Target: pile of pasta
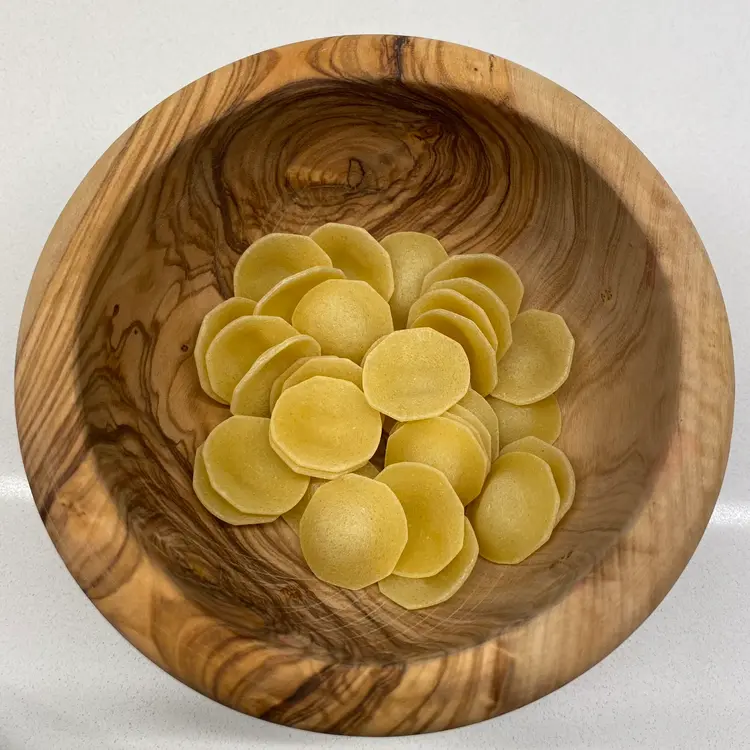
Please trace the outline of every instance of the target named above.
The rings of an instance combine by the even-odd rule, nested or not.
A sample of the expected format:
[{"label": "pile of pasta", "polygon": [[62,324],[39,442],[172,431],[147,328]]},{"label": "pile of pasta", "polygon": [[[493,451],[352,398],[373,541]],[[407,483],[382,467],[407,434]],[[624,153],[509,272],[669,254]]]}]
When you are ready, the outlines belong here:
[{"label": "pile of pasta", "polygon": [[449,256],[436,238],[417,232],[399,232],[377,241],[361,227],[328,223],[307,236],[276,233],[259,238],[239,259],[234,273],[234,295],[209,312],[202,321],[194,352],[200,383],[210,397],[229,406],[231,416],[214,428],[195,456],[194,489],[202,505],[229,525],[264,524],[282,518],[299,537],[302,554],[314,575],[330,584],[355,590],[377,583],[382,594],[408,610],[432,606],[451,598],[467,580],[480,556],[498,564],[518,564],[544,544],[573,501],[576,480],[569,459],[553,444],[561,432],[561,414],[555,394],[569,375],[575,340],[560,315],[532,308],[519,313],[525,288],[510,264],[492,254]]}]

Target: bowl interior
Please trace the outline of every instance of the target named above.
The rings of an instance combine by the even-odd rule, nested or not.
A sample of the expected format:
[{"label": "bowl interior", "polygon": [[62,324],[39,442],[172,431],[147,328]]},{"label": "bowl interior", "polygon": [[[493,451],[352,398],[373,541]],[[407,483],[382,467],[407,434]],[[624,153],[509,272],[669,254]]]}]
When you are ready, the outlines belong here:
[{"label": "bowl interior", "polygon": [[[546,609],[583,577],[633,521],[655,477],[676,424],[678,334],[668,289],[646,236],[616,194],[588,162],[535,123],[474,93],[393,82],[318,80],[286,85],[251,105],[234,109],[182,145],[138,187],[104,244],[87,288],[78,337],[77,368],[80,399],[99,474],[143,551],[157,561],[190,598],[240,633],[335,656],[337,660],[383,662],[439,654],[477,644]],[[232,290],[232,270],[241,252],[256,238],[271,231],[307,232],[330,220],[364,225],[376,238],[403,229],[435,234],[451,253],[494,252],[514,264],[526,286],[525,305],[563,314],[578,342],[572,374],[559,395],[564,417],[560,447],[570,455],[579,481],[575,504],[547,545],[521,566],[497,566],[481,561],[466,586],[450,602],[421,612],[408,613],[378,595],[377,587],[352,593],[317,582],[304,564],[295,535],[281,522],[264,527],[230,528],[207,514],[192,496],[191,469],[196,448],[227,412],[202,394],[194,367],[192,349],[202,316]]]}]

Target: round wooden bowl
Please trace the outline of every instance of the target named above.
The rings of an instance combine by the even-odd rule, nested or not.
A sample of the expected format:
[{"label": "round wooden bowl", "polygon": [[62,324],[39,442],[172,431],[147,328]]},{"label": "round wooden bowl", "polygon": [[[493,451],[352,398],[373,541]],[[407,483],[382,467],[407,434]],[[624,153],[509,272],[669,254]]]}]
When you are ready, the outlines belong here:
[{"label": "round wooden bowl", "polygon": [[[386,735],[443,730],[496,716],[543,696],[595,664],[626,638],[660,602],[690,558],[711,515],[727,460],[733,408],[733,364],[729,329],[719,287],[699,237],[674,194],[647,159],[609,122],[574,96],[544,78],[496,56],[441,42],[404,37],[364,36],[310,41],[252,56],[207,75],[156,106],[112,145],[80,185],[51,233],[31,284],[21,324],[16,374],[17,417],[24,462],[41,517],[68,569],[104,616],[144,654],[187,685],[246,713],[295,727],[336,733]],[[377,237],[402,229],[434,233],[452,253],[493,252],[513,263],[527,287],[526,305],[561,312],[577,339],[573,372],[560,394],[564,428],[559,444],[571,457],[580,483],[573,508],[547,545],[520,566],[497,566],[481,560],[466,586],[451,601],[423,611],[405,612],[370,588],[353,593],[318,582],[304,564],[295,535],[281,522],[260,527],[230,528],[206,513],[192,495],[191,474],[195,449],[227,412],[202,394],[191,353],[202,316],[232,291],[232,269],[247,244],[270,231],[306,232],[330,220],[363,225]]]}]

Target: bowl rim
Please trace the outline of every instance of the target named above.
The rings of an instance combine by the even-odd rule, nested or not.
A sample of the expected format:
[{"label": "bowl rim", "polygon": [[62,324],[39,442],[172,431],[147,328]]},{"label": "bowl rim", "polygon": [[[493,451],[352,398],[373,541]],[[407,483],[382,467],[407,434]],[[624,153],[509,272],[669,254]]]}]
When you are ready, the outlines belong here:
[{"label": "bowl rim", "polygon": [[[112,144],[76,189],[48,236],[29,287],[19,329],[15,377],[16,420],[24,465],[41,519],[69,571],[102,614],[142,653],[184,683],[226,705],[274,722],[316,731],[366,735],[411,734],[463,726],[513,710],[555,690],[596,664],[629,636],[658,605],[679,576],[699,542],[715,505],[727,462],[734,406],[734,370],[729,326],[719,286],[701,240],[676,196],[646,157],[610,122],[574,95],[540,75],[492,54],[450,43],[407,36],[365,35],[310,40],[260,52],[203,76],[156,105]],[[74,351],[76,304],[58,304],[63,298],[80,303],[96,258],[96,247],[107,226],[100,213],[116,214],[145,175],[182,141],[235,106],[248,104],[301,77],[321,79],[350,75],[377,81],[417,82],[452,87],[509,106],[575,150],[611,185],[653,242],[680,324],[680,378],[677,403],[679,426],[670,441],[664,465],[630,530],[622,534],[600,562],[557,603],[531,620],[475,647],[430,658],[390,664],[340,664],[290,646],[283,648],[236,635],[226,625],[199,609],[137,545],[117,516],[87,447],[83,419],[65,431],[59,414],[76,415]],[[181,660],[168,624],[159,618],[161,607],[182,619],[181,637],[189,637],[194,659]],[[54,363],[55,394],[45,392],[51,365],[43,355],[56,336],[70,350]],[[672,231],[655,236],[654,214],[669,221]],[[101,569],[94,560],[107,556],[109,564]],[[704,388],[701,399],[695,396],[696,381]],[[199,655],[215,660],[207,670]],[[238,79],[251,83],[232,89]],[[75,468],[61,475],[59,466]],[[693,303],[698,289],[702,305]],[[561,657],[544,658],[552,650]],[[151,607],[141,604],[150,595]]]}]

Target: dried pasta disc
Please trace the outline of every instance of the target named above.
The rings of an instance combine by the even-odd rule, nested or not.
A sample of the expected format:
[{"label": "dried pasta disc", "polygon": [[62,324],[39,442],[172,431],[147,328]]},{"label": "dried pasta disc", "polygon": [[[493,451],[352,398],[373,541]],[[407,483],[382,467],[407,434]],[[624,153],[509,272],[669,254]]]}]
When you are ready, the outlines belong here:
[{"label": "dried pasta disc", "polygon": [[312,233],[311,238],[330,256],[333,266],[342,270],[348,279],[359,280],[367,283],[379,293],[386,301],[391,298],[394,288],[394,277],[390,257],[381,244],[374,239],[364,228],[344,224],[330,223],[322,226]]},{"label": "dried pasta disc", "polygon": [[415,319],[427,311],[439,309],[446,310],[463,316],[475,323],[495,351],[497,350],[498,342],[497,336],[488,317],[482,308],[461,293],[448,289],[433,289],[428,291],[416,300],[410,309],[407,320],[407,326],[411,327]]},{"label": "dried pasta disc", "polygon": [[380,412],[399,421],[417,420],[439,415],[456,403],[468,390],[471,374],[469,361],[462,347],[451,338],[428,327],[396,331],[383,339],[368,355],[363,365],[363,389],[369,403]]},{"label": "dried pasta disc", "polygon": [[405,328],[409,309],[419,296],[425,275],[449,257],[441,243],[433,237],[422,233],[406,231],[392,234],[381,240],[381,245],[390,256],[394,280],[394,289],[390,302],[395,329]]},{"label": "dried pasta disc", "polygon": [[245,513],[262,515],[280,515],[295,506],[303,496],[308,486],[309,478],[292,472],[271,448],[269,441],[269,419],[233,415],[213,429],[203,445],[203,457],[211,486],[228,502],[238,510]]},{"label": "dried pasta disc", "polygon": [[496,354],[498,361],[506,353],[512,341],[511,321],[507,306],[490,288],[474,279],[466,277],[460,277],[453,279],[447,279],[433,283],[428,291],[442,289],[451,289],[463,295],[482,308],[494,330],[498,341]]},{"label": "dried pasta disc", "polygon": [[495,386],[497,379],[497,370],[498,366],[495,353],[487,339],[473,322],[465,317],[449,311],[436,309],[428,311],[417,317],[413,324],[413,328],[431,328],[451,338],[461,345],[469,360],[471,372],[471,385],[480,395],[485,396],[490,393]]},{"label": "dried pasta disc", "polygon": [[362,368],[351,360],[344,358],[328,355],[321,355],[307,360],[290,375],[286,379],[282,385],[281,392],[308,379],[317,375],[331,377],[349,381],[361,389],[362,385]]},{"label": "dried pasta disc", "polygon": [[323,354],[347,357],[358,364],[371,344],[380,337],[393,331],[390,308],[385,300],[366,282],[347,279],[332,279],[321,283],[305,294],[297,306],[292,317],[292,323],[296,329],[313,337],[319,342]]},{"label": "dried pasta disc", "polygon": [[[303,514],[314,494],[318,489],[331,480],[316,478],[312,478],[307,491],[301,501],[290,510],[283,514],[282,518],[292,529],[299,536],[299,525]],[[353,473],[372,479],[374,479],[379,473],[379,469],[369,462]]]},{"label": "dried pasta disc", "polygon": [[467,277],[472,278],[488,287],[503,301],[507,308],[512,322],[518,313],[524,292],[524,287],[517,273],[507,262],[492,254],[473,254],[471,255],[458,255],[450,257],[436,268],[427,274],[423,282],[422,293],[426,292],[434,283],[448,279]]},{"label": "dried pasta disc", "polygon": [[503,564],[515,564],[524,560],[548,540],[554,527],[559,507],[560,497],[550,468],[545,461],[532,454],[515,452],[500,456],[493,466],[482,494],[469,508],[467,514],[476,534],[479,546],[479,555],[493,562]]},{"label": "dried pasta disc", "polygon": [[385,596],[403,608],[410,610],[415,610],[437,605],[450,599],[463,585],[469,577],[474,568],[478,558],[478,545],[475,533],[467,518],[463,518],[463,544],[459,553],[448,565],[435,575],[425,578],[407,578],[392,574],[378,583],[379,590]]},{"label": "dried pasta disc", "polygon": [[269,439],[271,445],[273,449],[277,454],[287,465],[294,472],[316,479],[328,480],[328,481],[340,478],[350,473],[355,473],[364,466],[366,462],[355,468],[341,471],[330,471],[312,469],[302,466],[291,459],[285,452],[284,448],[276,443],[272,434]]},{"label": "dried pasta disc", "polygon": [[377,481],[382,482],[391,488],[401,504],[406,515],[408,530],[408,541],[393,571],[396,575],[412,578],[421,578],[437,574],[460,552],[463,541],[464,507],[447,478],[441,471],[421,463],[404,462],[389,465],[377,477]]},{"label": "dried pasta disc", "polygon": [[211,387],[206,362],[206,356],[208,348],[220,331],[230,323],[238,318],[253,315],[256,304],[253,300],[239,297],[233,297],[224,301],[208,312],[201,323],[194,350],[194,356],[200,384],[205,393],[215,400],[226,403]]},{"label": "dried pasta disc", "polygon": [[499,443],[501,447],[527,436],[534,436],[548,443],[554,443],[560,435],[562,422],[560,409],[556,396],[552,395],[538,402],[524,406],[516,406],[493,397],[488,397],[487,401],[497,416],[499,429]]},{"label": "dried pasta disc", "polygon": [[445,417],[458,419],[466,424],[468,424],[480,441],[490,462],[494,460],[492,456],[492,442],[489,432],[482,422],[469,410],[457,403],[445,413]]},{"label": "dried pasta disc", "polygon": [[255,312],[259,315],[277,316],[291,322],[294,310],[301,299],[308,291],[325,280],[345,278],[344,274],[340,269],[324,266],[314,266],[281,280],[260,299]]},{"label": "dried pasta disc", "polygon": [[572,505],[575,494],[576,482],[574,470],[567,456],[559,449],[536,437],[530,436],[518,440],[508,445],[501,451],[501,455],[513,452],[521,452],[533,454],[546,462],[550,468],[560,496],[560,505],[556,519],[557,523],[565,515]]},{"label": "dried pasta disc", "polygon": [[193,486],[196,496],[204,507],[212,514],[221,520],[232,525],[245,525],[269,523],[277,519],[278,515],[261,515],[244,513],[238,510],[215,491],[210,482],[203,457],[203,446],[199,446],[196,452],[193,477]]},{"label": "dried pasta disc", "polygon": [[356,591],[391,574],[407,542],[407,522],[402,506],[391,489],[381,482],[354,474],[326,483],[314,494],[302,516],[299,533],[303,555],[314,574],[325,582]]},{"label": "dried pasta disc", "polygon": [[270,416],[270,393],[275,380],[294,362],[301,358],[316,356],[320,354],[320,348],[316,340],[306,335],[298,335],[285,340],[263,353],[256,361],[235,388],[230,405],[231,412],[236,415],[266,417]]},{"label": "dried pasta disc", "polygon": [[574,351],[574,339],[563,319],[556,314],[538,310],[527,310],[519,315],[513,324],[513,341],[507,353],[498,364],[497,384],[492,390],[492,395],[515,405],[525,405],[539,401],[549,396],[560,388],[569,375]]},{"label": "dried pasta disc", "polygon": [[238,296],[259,300],[281,280],[309,268],[320,266],[332,266],[331,260],[321,247],[310,237],[284,233],[272,233],[262,237],[248,247],[238,261],[234,271],[234,294]]},{"label": "dried pasta disc", "polygon": [[387,443],[384,466],[405,462],[424,463],[443,472],[465,506],[480,494],[489,466],[489,461],[480,441],[467,425],[446,417],[436,417],[429,419],[404,423],[391,433]]},{"label": "dried pasta disc", "polygon": [[490,459],[493,461],[498,457],[500,448],[499,437],[499,424],[497,415],[488,401],[471,388],[467,394],[457,403],[472,412],[482,423],[487,430],[491,441]]},{"label": "dried pasta disc", "polygon": [[282,392],[276,404],[271,419],[271,433],[274,444],[293,462],[311,473],[352,471],[367,462],[375,452],[380,441],[382,426],[380,414],[368,404],[361,390],[350,381],[324,376],[314,376]]},{"label": "dried pasta disc", "polygon": [[207,350],[206,357],[206,366],[211,386],[225,403],[230,403],[236,386],[263,353],[285,340],[297,335],[297,331],[287,322],[279,318],[253,315],[241,317],[229,323],[217,334]]}]

